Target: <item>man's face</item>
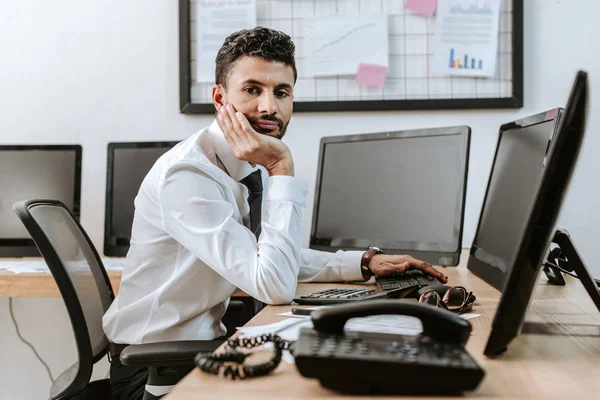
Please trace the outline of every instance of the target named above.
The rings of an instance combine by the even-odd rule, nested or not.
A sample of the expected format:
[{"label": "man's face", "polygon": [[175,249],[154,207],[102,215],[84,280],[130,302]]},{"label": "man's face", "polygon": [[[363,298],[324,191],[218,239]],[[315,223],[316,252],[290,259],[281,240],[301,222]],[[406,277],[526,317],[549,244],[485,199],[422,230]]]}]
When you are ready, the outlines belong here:
[{"label": "man's face", "polygon": [[223,105],[232,104],[237,110],[244,114],[252,126],[257,132],[281,139],[284,135],[291,118],[293,106],[293,98],[294,76],[292,67],[279,62],[268,61],[262,58],[243,56],[236,61],[226,81],[227,90],[220,85],[213,86],[213,101],[217,110]]}]

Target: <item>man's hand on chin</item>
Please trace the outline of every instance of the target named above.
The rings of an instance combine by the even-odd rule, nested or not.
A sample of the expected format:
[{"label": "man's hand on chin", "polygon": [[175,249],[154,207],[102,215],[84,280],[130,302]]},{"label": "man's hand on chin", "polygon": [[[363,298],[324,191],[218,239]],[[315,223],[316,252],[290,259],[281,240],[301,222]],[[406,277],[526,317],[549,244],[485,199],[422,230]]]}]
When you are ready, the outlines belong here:
[{"label": "man's hand on chin", "polygon": [[244,115],[240,112],[236,111],[234,106],[230,104],[220,107],[217,114],[217,121],[236,158],[255,164],[262,165],[268,172],[270,176],[277,175],[283,175],[294,176],[294,165],[290,150],[281,140],[270,136],[261,134],[255,131]]}]

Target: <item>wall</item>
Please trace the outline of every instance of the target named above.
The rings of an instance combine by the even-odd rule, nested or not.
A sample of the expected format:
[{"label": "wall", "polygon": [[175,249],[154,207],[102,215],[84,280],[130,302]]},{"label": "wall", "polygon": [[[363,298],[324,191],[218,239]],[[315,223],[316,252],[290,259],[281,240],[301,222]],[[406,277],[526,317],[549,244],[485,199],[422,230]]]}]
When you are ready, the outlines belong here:
[{"label": "wall", "polygon": [[[210,116],[184,116],[178,112],[178,2],[159,0],[131,1],[102,0],[46,2],[41,0],[0,1],[0,143],[79,143],[83,145],[82,223],[98,248],[102,249],[106,144],[111,141],[171,140],[182,139],[211,122]],[[590,48],[600,35],[596,16],[600,14],[600,3],[593,0],[527,0],[525,8],[525,105],[521,110],[333,113],[296,113],[285,138],[295,157],[297,176],[307,180],[310,188],[308,209],[311,210],[319,141],[322,136],[465,124],[473,128],[465,224],[464,245],[469,246],[474,234],[500,124],[565,104],[575,71],[581,67],[590,73],[591,93],[587,138],[560,219],[560,225],[569,229],[590,268],[600,277],[600,264],[594,264],[596,226],[600,225],[597,178],[600,162],[594,155],[600,150],[600,139],[597,133],[600,120],[600,56]],[[33,343],[56,376],[75,360],[68,320],[60,299],[14,299],[15,313],[25,337]],[[6,399],[47,398],[49,382],[46,372],[27,347],[18,340],[9,316],[7,299],[0,299],[0,382]],[[310,219],[308,212],[304,239],[307,244]],[[95,374],[105,375],[107,366],[104,362]]]}]

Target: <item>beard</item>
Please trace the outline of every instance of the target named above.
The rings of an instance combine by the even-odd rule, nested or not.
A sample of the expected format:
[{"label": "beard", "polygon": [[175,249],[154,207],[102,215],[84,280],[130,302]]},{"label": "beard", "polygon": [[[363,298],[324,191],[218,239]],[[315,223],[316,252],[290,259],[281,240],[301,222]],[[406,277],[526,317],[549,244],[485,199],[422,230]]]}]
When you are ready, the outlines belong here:
[{"label": "beard", "polygon": [[[246,115],[247,120],[258,133],[270,136],[278,139],[282,139],[287,129],[289,122],[286,124],[280,119],[276,116],[268,115],[258,117],[250,116]],[[261,121],[267,121],[276,122],[278,127],[276,130],[272,130],[263,129],[255,125]]]}]

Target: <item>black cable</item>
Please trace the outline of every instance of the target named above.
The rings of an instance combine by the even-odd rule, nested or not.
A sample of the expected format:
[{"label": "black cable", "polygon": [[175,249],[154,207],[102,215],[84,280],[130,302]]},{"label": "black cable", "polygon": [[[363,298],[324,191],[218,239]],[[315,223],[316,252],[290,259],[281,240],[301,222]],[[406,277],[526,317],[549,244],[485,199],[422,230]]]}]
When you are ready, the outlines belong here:
[{"label": "black cable", "polygon": [[[221,375],[229,378],[233,380],[266,375],[273,371],[281,361],[283,350],[289,349],[290,342],[282,339],[281,337],[275,334],[265,334],[255,337],[230,339],[227,343],[228,348],[223,352],[199,353],[195,358],[195,363],[202,371],[216,375]],[[243,363],[251,353],[243,353],[237,350],[238,346],[247,349],[265,344],[268,342],[274,342],[273,354],[269,360],[263,363],[250,365]]]},{"label": "black cable", "polygon": [[29,346],[38,360],[42,363],[46,370],[50,379],[51,384],[55,382],[49,367],[39,354],[33,345],[24,338],[21,333],[14,314],[13,308],[12,297],[9,297],[9,312],[14,325],[16,330],[17,335],[22,342]]},{"label": "black cable", "polygon": [[[558,269],[561,272],[577,279],[580,279],[577,275],[569,271],[568,271],[561,267],[551,262],[547,261],[542,265]],[[598,287],[600,287],[600,279],[592,278],[594,280]]]}]

